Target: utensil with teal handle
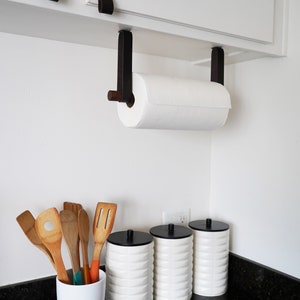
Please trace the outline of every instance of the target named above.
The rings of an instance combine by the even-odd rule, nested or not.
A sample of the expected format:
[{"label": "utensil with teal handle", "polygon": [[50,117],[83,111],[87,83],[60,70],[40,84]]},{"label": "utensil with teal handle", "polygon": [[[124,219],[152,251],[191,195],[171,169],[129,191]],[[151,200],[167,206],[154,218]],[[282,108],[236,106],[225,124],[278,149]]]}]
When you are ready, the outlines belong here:
[{"label": "utensil with teal handle", "polygon": [[83,267],[83,271],[84,283],[87,284],[91,283],[90,274],[89,264],[88,253],[89,232],[90,230],[89,221],[89,217],[87,213],[84,209],[81,209],[78,214],[78,227],[80,240],[82,249]]},{"label": "utensil with teal handle", "polygon": [[[78,217],[79,210],[82,209],[82,205],[80,203],[70,202],[65,201],[63,204],[63,210],[69,210],[73,211],[76,215]],[[77,259],[80,266],[80,248],[79,237],[78,240],[76,251]]]},{"label": "utensil with teal handle", "polygon": [[62,210],[60,213],[60,218],[62,229],[64,239],[68,248],[72,266],[73,276],[73,280],[75,285],[82,285],[83,283],[82,275],[81,273],[80,264],[77,258],[77,248],[79,236],[78,231],[78,225],[77,216],[73,211],[67,210]]}]

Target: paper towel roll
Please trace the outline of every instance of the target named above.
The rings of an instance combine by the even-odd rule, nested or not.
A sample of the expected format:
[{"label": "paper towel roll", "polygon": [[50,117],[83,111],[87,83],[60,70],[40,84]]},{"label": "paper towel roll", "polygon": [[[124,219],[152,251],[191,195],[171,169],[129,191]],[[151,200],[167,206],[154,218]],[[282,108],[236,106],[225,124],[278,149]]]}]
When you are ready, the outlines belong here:
[{"label": "paper towel roll", "polygon": [[230,103],[230,95],[224,86],[218,83],[161,76],[133,73],[133,92],[135,99],[134,105],[130,108],[124,103],[118,103],[118,114],[121,121],[126,127],[140,128],[193,130],[211,130],[219,128],[225,124],[231,104]]}]

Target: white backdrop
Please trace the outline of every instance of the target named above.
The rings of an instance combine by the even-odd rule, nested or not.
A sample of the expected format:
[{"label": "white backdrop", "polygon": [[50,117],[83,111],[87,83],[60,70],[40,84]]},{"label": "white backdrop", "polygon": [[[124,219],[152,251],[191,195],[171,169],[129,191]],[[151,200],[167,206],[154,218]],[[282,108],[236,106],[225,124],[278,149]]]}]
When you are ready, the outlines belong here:
[{"label": "white backdrop", "polygon": [[281,271],[300,278],[300,235],[298,231],[300,227],[300,97],[299,89],[300,45],[299,17],[300,9],[300,1],[292,0],[290,4],[290,20],[288,38],[288,54],[286,58],[270,58],[237,64],[228,68],[228,86],[231,91],[233,109],[229,117],[229,121],[225,130],[216,132],[213,136],[212,157],[212,191],[210,203],[210,208],[214,216],[218,218],[228,220],[232,226],[232,251]]},{"label": "white backdrop", "polygon": [[[91,217],[98,201],[117,202],[119,206],[114,230],[124,230],[130,228],[142,230],[161,224],[163,211],[190,207],[192,217],[203,218],[208,214],[210,156],[211,136],[209,132],[160,131],[127,129],[123,127],[117,116],[116,103],[109,102],[106,98],[107,90],[116,88],[117,51],[25,37],[1,34],[0,39],[0,167],[0,227],[1,249],[0,264],[3,271],[0,276],[0,285],[32,279],[54,274],[51,266],[44,254],[29,243],[15,220],[16,216],[26,209],[30,209],[35,216],[43,210],[54,206],[61,210],[63,201],[73,201],[82,203]],[[210,76],[207,71],[184,62],[149,56],[134,55],[134,71],[183,76],[206,79]],[[66,264],[70,266],[68,258],[64,250]]]}]

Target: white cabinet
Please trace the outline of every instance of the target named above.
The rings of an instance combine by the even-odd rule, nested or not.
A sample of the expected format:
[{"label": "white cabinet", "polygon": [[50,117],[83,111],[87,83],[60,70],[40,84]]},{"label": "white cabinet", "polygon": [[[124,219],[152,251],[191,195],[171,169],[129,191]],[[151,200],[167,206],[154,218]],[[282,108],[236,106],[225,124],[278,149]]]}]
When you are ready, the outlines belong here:
[{"label": "white cabinet", "polygon": [[210,55],[210,48],[214,46],[222,46],[225,51],[225,62],[229,63],[247,60],[263,56],[284,56],[286,52],[285,46],[287,21],[288,0],[191,0],[187,1],[171,0],[114,0],[115,11],[113,15],[99,14],[96,6],[98,0],[62,0],[55,2],[48,0],[0,0],[0,31],[22,34],[90,45],[116,48],[119,29],[129,29],[133,32],[134,40],[134,51],[150,54],[172,57],[191,61],[196,64],[208,62]]},{"label": "white cabinet", "polygon": [[[148,18],[156,19],[162,22],[169,22],[187,27],[197,28],[200,30],[205,30],[217,32],[227,35],[233,35],[245,39],[250,39],[267,42],[272,42],[273,36],[274,14],[275,0],[191,0],[187,1],[177,0],[155,0],[151,1],[147,0],[114,0],[115,9],[119,12],[138,15]],[[87,0],[91,4],[97,4],[97,0]]]}]

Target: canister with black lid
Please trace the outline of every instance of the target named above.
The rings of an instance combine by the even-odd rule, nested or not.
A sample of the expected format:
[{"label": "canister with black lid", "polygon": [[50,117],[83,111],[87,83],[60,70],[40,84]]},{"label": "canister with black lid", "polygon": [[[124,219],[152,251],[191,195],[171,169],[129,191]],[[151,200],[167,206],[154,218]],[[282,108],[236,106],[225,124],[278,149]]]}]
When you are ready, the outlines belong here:
[{"label": "canister with black lid", "polygon": [[171,224],[167,225],[162,225],[151,228],[150,232],[154,238],[154,300],[187,300],[191,298],[192,294],[192,272],[193,260],[193,237],[192,230],[183,226]]},{"label": "canister with black lid", "polygon": [[128,230],[112,233],[107,240],[106,263],[106,273],[107,277],[106,296],[106,300],[153,300],[153,238],[149,233],[138,231]]},{"label": "canister with black lid", "polygon": [[194,251],[193,274],[193,292],[198,295],[203,296],[219,296],[225,294],[227,289],[228,269],[229,239],[229,225],[225,223],[209,219],[204,220],[191,221],[188,226],[193,229],[194,239]]}]

